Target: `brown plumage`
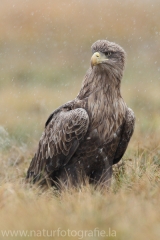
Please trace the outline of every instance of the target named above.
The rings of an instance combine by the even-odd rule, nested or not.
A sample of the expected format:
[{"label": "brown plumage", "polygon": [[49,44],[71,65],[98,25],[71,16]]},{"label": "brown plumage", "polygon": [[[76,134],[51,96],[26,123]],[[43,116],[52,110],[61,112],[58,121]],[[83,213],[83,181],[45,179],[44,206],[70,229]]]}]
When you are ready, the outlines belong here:
[{"label": "brown plumage", "polygon": [[50,115],[46,123],[44,132],[40,140],[37,152],[32,160],[29,168],[27,174],[28,179],[42,184],[48,182],[52,185],[71,184],[76,185],[81,183],[87,175],[90,183],[109,183],[112,175],[112,165],[117,163],[122,157],[126,149],[130,139],[133,133],[135,120],[134,114],[132,110],[128,108],[121,95],[120,88],[125,62],[125,52],[119,45],[105,40],[98,40],[91,47],[92,51],[91,66],[85,75],[81,90],[76,98],[72,101],[68,102],[57,109]]}]

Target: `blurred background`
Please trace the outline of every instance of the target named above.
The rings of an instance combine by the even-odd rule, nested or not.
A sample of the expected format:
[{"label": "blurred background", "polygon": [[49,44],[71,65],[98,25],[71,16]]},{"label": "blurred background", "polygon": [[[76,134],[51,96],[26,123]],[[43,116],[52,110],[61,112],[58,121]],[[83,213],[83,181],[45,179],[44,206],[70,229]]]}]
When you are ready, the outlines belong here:
[{"label": "blurred background", "polygon": [[160,1],[158,0],[126,0],[120,1],[116,0],[112,1],[100,0],[65,0],[59,1],[45,0],[0,0],[0,121],[1,129],[6,130],[10,136],[20,143],[36,146],[43,130],[46,119],[51,112],[60,105],[76,97],[81,86],[81,83],[86,72],[90,65],[91,52],[90,48],[93,42],[99,39],[106,39],[120,44],[125,50],[127,54],[127,60],[126,67],[122,84],[122,94],[128,106],[134,110],[136,117],[136,127],[134,136],[131,142],[130,149],[140,145],[149,148],[151,144],[157,146],[160,139],[160,98],[159,94],[160,88]]}]

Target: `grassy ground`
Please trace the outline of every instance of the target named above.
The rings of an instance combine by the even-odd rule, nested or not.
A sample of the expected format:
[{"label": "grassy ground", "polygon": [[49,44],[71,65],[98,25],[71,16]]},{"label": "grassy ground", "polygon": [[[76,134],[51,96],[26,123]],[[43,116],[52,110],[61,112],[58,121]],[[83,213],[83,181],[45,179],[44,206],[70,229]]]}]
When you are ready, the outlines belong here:
[{"label": "grassy ground", "polygon": [[[159,92],[160,68],[159,55],[160,29],[159,0],[137,1],[109,1],[62,1],[58,3],[50,0],[44,1],[34,0],[23,1],[17,0],[12,1],[2,0],[0,4],[0,167],[0,239],[3,239],[4,230],[10,231],[7,238],[12,240],[12,234],[17,234],[16,239],[33,239],[38,238],[47,239],[55,234],[55,239],[63,239],[66,233],[66,239],[70,239],[75,236],[75,239],[132,239],[160,239],[160,209],[159,205],[160,193],[160,129],[159,118],[160,101]],[[136,126],[134,134],[121,164],[115,167],[110,192],[103,192],[99,189],[95,190],[87,184],[80,189],[65,190],[61,195],[52,189],[43,190],[36,186],[30,187],[23,182],[27,169],[36,149],[48,115],[57,107],[76,96],[80,88],[83,77],[90,63],[90,46],[95,40],[104,38],[121,44],[127,52],[127,63],[122,85],[122,94],[129,107],[134,110],[136,117]],[[13,232],[13,230],[22,230],[26,232]]]}]

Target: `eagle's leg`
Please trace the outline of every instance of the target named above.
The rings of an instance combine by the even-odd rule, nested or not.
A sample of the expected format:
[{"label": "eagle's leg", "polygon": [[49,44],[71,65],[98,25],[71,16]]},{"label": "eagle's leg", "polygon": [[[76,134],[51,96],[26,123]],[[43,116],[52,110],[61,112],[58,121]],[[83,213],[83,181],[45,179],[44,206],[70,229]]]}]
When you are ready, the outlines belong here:
[{"label": "eagle's leg", "polygon": [[102,148],[99,150],[99,154],[100,154],[102,158],[104,163],[104,167],[101,179],[101,182],[102,184],[108,186],[106,187],[110,187],[111,183],[112,171],[112,165],[111,165],[107,156],[105,152],[104,148]]},{"label": "eagle's leg", "polygon": [[104,167],[100,181],[100,185],[101,183],[102,185],[107,187],[108,189],[111,185],[112,171],[112,165],[109,164],[109,161],[104,161],[105,163],[105,167]]},{"label": "eagle's leg", "polygon": [[54,173],[54,184],[57,188],[61,190],[63,189],[67,189],[71,187],[77,187],[81,185],[81,184],[85,182],[85,176],[84,172],[82,172],[78,169],[76,164],[71,164],[67,166],[66,167],[59,170],[58,170],[56,174]]},{"label": "eagle's leg", "polygon": [[90,183],[95,185],[96,188],[98,186],[109,189],[111,185],[112,170],[112,166],[108,166],[106,167],[102,170],[97,170],[93,172],[95,173],[91,174],[90,179]]},{"label": "eagle's leg", "polygon": [[107,188],[111,186],[112,172],[112,166],[108,166],[110,167],[108,168],[107,169],[104,173],[104,177],[102,178],[104,178],[104,182],[107,187]]},{"label": "eagle's leg", "polygon": [[100,186],[109,188],[111,186],[112,170],[112,166],[109,161],[105,152],[103,148],[102,148],[100,149],[99,150],[99,156],[102,158],[103,162],[103,168],[96,169],[91,175],[90,178],[90,183],[92,183],[98,186],[100,185]]}]

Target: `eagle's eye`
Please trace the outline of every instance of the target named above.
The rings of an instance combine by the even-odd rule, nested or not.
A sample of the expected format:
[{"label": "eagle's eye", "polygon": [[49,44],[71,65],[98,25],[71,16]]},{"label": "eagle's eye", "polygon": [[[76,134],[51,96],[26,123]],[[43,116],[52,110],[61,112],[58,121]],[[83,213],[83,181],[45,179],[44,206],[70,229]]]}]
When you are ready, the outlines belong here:
[{"label": "eagle's eye", "polygon": [[108,58],[112,53],[110,52],[105,52],[105,54]]}]

